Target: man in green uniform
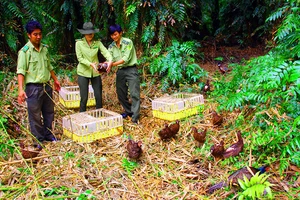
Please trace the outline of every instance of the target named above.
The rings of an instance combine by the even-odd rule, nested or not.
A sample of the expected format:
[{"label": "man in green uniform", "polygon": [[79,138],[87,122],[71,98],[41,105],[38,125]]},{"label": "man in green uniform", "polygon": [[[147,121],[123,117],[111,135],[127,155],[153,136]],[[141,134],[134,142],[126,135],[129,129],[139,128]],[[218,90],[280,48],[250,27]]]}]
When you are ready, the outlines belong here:
[{"label": "man in green uniform", "polygon": [[54,103],[52,99],[52,88],[49,82],[51,77],[54,81],[55,90],[60,91],[60,84],[54,72],[51,63],[47,46],[41,43],[42,37],[42,27],[40,23],[36,21],[29,21],[25,26],[29,40],[23,48],[19,51],[18,56],[17,68],[18,86],[19,91],[18,94],[18,103],[21,104],[26,100],[30,127],[32,133],[39,142],[48,141],[57,141],[56,137],[52,133],[52,123],[54,119]]},{"label": "man in green uniform", "polygon": [[[132,122],[137,124],[140,117],[140,81],[138,71],[136,66],[137,62],[137,58],[135,49],[133,43],[130,39],[122,37],[122,28],[118,25],[113,25],[109,27],[109,32],[111,37],[114,41],[109,45],[108,49],[111,54],[113,58],[113,62],[112,66],[117,66],[118,70],[116,74],[116,90],[118,99],[125,111],[122,115],[124,119],[128,116],[132,117]],[[130,93],[130,97],[132,101],[132,104],[129,103],[128,96],[128,88]],[[107,72],[109,72],[111,67],[109,67]]]}]

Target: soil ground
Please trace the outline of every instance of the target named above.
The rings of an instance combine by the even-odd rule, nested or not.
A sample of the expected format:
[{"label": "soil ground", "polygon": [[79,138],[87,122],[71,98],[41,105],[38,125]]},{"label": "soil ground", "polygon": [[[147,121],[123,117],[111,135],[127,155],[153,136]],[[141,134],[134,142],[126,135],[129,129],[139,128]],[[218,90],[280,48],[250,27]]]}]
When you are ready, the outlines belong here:
[{"label": "soil ground", "polygon": [[249,59],[263,55],[267,52],[264,46],[263,45],[255,47],[251,47],[241,48],[237,46],[229,47],[224,46],[218,47],[216,47],[212,45],[208,45],[201,48],[200,47],[200,51],[204,53],[204,59],[201,63],[200,61],[200,66],[207,71],[211,73],[212,73],[217,70],[218,70],[216,58],[223,58],[223,62],[228,64],[231,63],[238,63],[244,60],[249,60]]}]

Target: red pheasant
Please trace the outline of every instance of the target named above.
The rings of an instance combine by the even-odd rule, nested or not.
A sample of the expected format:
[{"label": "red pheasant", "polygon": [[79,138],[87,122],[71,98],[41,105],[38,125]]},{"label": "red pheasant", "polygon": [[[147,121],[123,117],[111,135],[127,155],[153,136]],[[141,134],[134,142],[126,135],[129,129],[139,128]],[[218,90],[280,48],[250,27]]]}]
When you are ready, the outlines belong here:
[{"label": "red pheasant", "polygon": [[220,126],[223,122],[223,116],[216,113],[218,112],[214,111],[212,113],[212,124],[216,126]]},{"label": "red pheasant", "polygon": [[204,131],[200,132],[199,133],[196,127],[192,127],[193,136],[196,142],[197,142],[197,146],[199,147],[203,145],[206,139],[206,135],[207,129],[204,129]]},{"label": "red pheasant", "polygon": [[158,133],[160,137],[162,140],[166,140],[171,138],[175,136],[178,132],[180,128],[179,121],[180,120],[176,120],[176,122],[170,125],[169,125],[166,123],[165,122],[164,128],[159,131]]},{"label": "red pheasant", "polygon": [[172,133],[167,123],[165,123],[164,126],[164,128],[159,131],[158,134],[162,140],[165,140],[171,138],[173,134]]},{"label": "red pheasant", "polygon": [[224,74],[228,72],[229,70],[229,69],[226,64],[219,62],[218,64],[218,68],[221,73]]},{"label": "red pheasant", "polygon": [[212,146],[210,150],[211,150],[211,153],[215,159],[215,161],[220,161],[218,160],[223,159],[224,147],[224,143],[223,139],[220,143],[216,143]]},{"label": "red pheasant", "polygon": [[178,132],[180,128],[179,120],[176,120],[176,122],[170,125],[169,124],[169,128],[174,135],[175,136]]},{"label": "red pheasant", "polygon": [[133,141],[130,137],[127,144],[127,149],[129,158],[136,159],[137,159],[141,156],[142,152],[142,142],[140,141],[137,142]]},{"label": "red pheasant", "polygon": [[238,141],[230,146],[230,147],[225,150],[223,154],[223,157],[226,158],[234,156],[236,156],[243,150],[244,142],[243,144],[243,139],[241,135],[241,131],[238,131],[237,133]]}]

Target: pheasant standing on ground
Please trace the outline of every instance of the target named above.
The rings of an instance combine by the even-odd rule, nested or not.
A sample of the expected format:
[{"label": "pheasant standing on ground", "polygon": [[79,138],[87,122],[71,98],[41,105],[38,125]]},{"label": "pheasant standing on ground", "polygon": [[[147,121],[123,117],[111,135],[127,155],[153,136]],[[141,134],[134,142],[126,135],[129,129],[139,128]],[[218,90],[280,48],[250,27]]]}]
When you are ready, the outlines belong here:
[{"label": "pheasant standing on ground", "polygon": [[164,126],[165,127],[161,129],[158,133],[158,134],[162,140],[165,140],[171,138],[173,134],[172,133],[167,123],[165,123]]},{"label": "pheasant standing on ground", "polygon": [[218,112],[214,111],[212,113],[212,124],[216,126],[220,126],[223,122],[223,116],[216,113]]},{"label": "pheasant standing on ground", "polygon": [[129,136],[129,139],[127,145],[127,149],[129,158],[134,159],[138,159],[141,155],[142,154],[142,150],[141,145],[142,147],[142,142],[140,141],[137,142],[133,141]]},{"label": "pheasant standing on ground", "polygon": [[236,156],[243,150],[244,142],[243,144],[243,139],[241,135],[241,131],[238,131],[237,134],[238,140],[237,142],[233,144],[228,148],[224,151],[223,156],[225,158],[234,157],[232,156]]},{"label": "pheasant standing on ground", "polygon": [[220,143],[216,143],[212,146],[210,150],[216,162],[220,160],[221,159],[223,159],[224,147],[224,142],[223,139]]},{"label": "pheasant standing on ground", "polygon": [[219,62],[218,64],[218,68],[221,73],[224,74],[228,72],[229,70],[226,64]]},{"label": "pheasant standing on ground", "polygon": [[192,131],[193,135],[194,138],[197,143],[198,148],[199,147],[203,145],[206,139],[206,135],[207,129],[205,129],[201,132],[198,132],[198,131],[196,127],[192,127]]},{"label": "pheasant standing on ground", "polygon": [[180,128],[179,120],[176,120],[176,122],[170,125],[169,124],[169,128],[174,135],[175,136],[178,132]]},{"label": "pheasant standing on ground", "polygon": [[162,140],[166,140],[171,138],[175,136],[178,132],[180,128],[179,120],[176,120],[176,122],[172,124],[168,125],[169,124],[165,123],[164,128],[159,131],[158,133],[160,137]]}]

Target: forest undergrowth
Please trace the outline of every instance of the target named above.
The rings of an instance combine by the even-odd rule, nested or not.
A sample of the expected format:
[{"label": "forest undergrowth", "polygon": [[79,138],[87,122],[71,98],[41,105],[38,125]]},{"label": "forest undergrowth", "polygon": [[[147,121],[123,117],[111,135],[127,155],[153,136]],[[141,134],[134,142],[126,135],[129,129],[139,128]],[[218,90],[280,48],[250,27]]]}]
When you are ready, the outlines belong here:
[{"label": "forest undergrowth", "polygon": [[[267,181],[272,184],[271,188],[274,199],[297,199],[300,185],[299,166],[292,158],[283,157],[278,158],[280,147],[273,146],[272,141],[279,138],[263,138],[271,134],[263,131],[276,132],[277,126],[273,124],[277,121],[288,122],[291,117],[281,112],[280,107],[276,106],[256,112],[257,108],[249,106],[242,106],[238,109],[221,109],[227,105],[215,94],[221,89],[225,96],[230,94],[226,85],[220,86],[222,79],[230,82],[235,80],[230,74],[234,72],[235,65],[231,66],[234,71],[222,76],[217,70],[216,63],[209,62],[209,73],[212,83],[212,93],[204,94],[205,102],[204,111],[194,116],[180,120],[180,131],[176,138],[164,142],[159,138],[158,133],[167,121],[152,117],[151,101],[163,95],[159,84],[155,83],[152,76],[143,76],[141,90],[141,119],[139,125],[133,125],[128,118],[124,120],[124,129],[122,134],[90,143],[77,143],[63,135],[62,118],[67,115],[80,112],[76,109],[65,109],[58,101],[58,94],[54,96],[55,108],[55,114],[54,133],[60,140],[54,143],[45,143],[43,149],[35,159],[23,159],[18,145],[21,140],[27,145],[32,145],[32,137],[29,130],[25,105],[18,105],[16,100],[17,90],[17,83],[12,73],[10,78],[4,80],[1,125],[0,195],[0,199],[219,199],[223,198],[230,199],[241,197],[243,190],[238,187],[226,187],[211,194],[207,193],[208,188],[218,182],[226,180],[231,173],[245,166],[259,167],[263,165],[268,165],[272,168],[268,173]],[[223,139],[226,148],[237,140],[235,135],[239,129],[242,133],[245,145],[243,150],[238,156],[215,162],[210,152],[211,145]],[[122,112],[115,91],[115,75],[111,73],[102,75],[103,85],[103,102],[104,108],[118,113]],[[129,134],[135,140],[141,140],[143,144],[143,155],[137,162],[128,158],[126,147]],[[206,141],[202,147],[197,147],[191,133],[192,125],[199,130],[208,129]],[[183,85],[177,88],[169,88],[168,93],[187,92],[202,93],[198,83],[188,86]],[[223,115],[224,119],[222,126],[216,127],[212,125],[211,110],[215,110]],[[58,75],[64,86],[76,84],[76,80],[64,75]],[[286,132],[282,125],[283,132],[291,135],[292,130]],[[282,146],[286,146],[287,142],[281,141]],[[272,120],[272,116],[276,116],[276,120]],[[265,127],[274,127],[269,130]]]}]

